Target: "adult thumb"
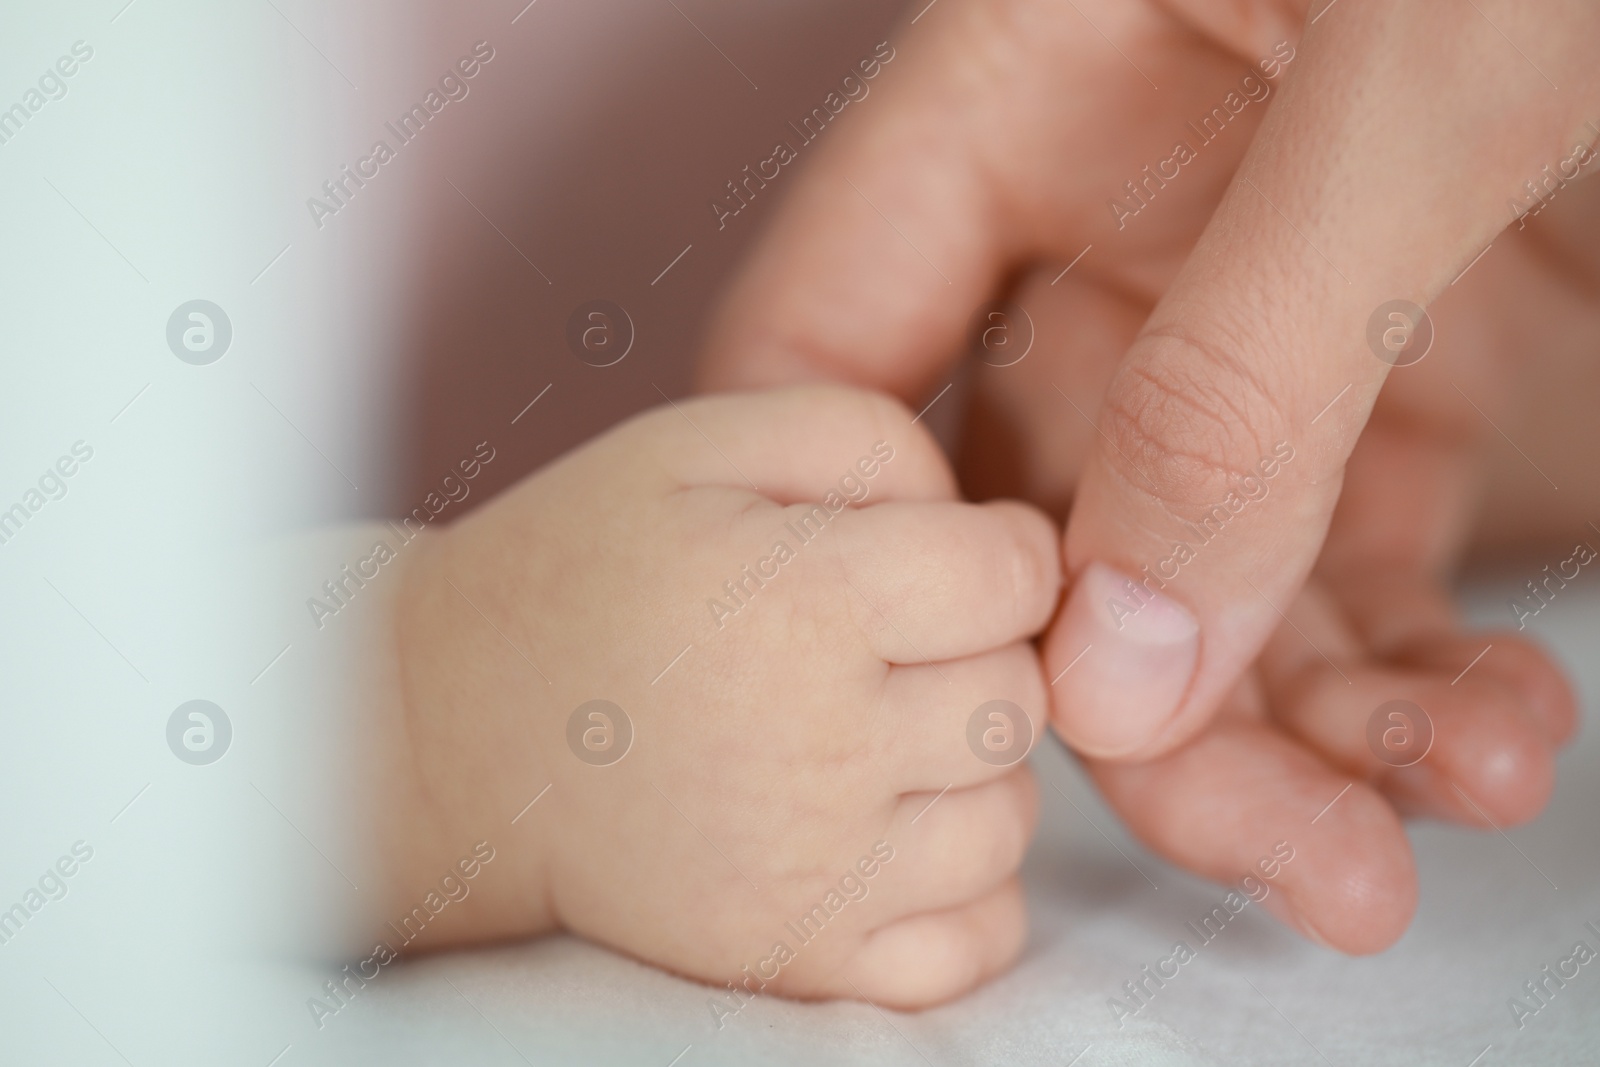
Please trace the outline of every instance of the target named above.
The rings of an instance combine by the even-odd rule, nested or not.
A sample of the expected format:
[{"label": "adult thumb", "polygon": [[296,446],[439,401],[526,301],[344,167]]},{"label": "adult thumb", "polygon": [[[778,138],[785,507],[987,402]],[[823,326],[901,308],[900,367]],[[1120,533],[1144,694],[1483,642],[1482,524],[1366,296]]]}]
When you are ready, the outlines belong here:
[{"label": "adult thumb", "polygon": [[1421,310],[1477,259],[1522,206],[1555,195],[1592,156],[1600,100],[1600,68],[1585,59],[1582,46],[1600,31],[1600,8],[1575,0],[1526,7],[1387,0],[1346,0],[1323,8],[1308,27],[1286,83],[1204,235],[1120,365],[1100,409],[1098,446],[1080,482],[1065,540],[1065,562],[1073,586],[1045,644],[1056,728],[1070,745],[1095,758],[1144,759],[1172,748],[1202,728],[1277,626],[1320,551],[1350,454],[1386,376],[1426,353],[1432,329]]}]

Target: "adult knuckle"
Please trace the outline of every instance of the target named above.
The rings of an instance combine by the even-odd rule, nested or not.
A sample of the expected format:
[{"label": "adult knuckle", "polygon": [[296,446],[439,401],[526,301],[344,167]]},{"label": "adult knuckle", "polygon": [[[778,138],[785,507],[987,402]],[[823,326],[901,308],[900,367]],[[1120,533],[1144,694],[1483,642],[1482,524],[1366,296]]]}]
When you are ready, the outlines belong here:
[{"label": "adult knuckle", "polygon": [[1143,352],[1119,371],[1102,411],[1102,429],[1111,448],[1106,458],[1112,469],[1132,487],[1177,506],[1203,506],[1213,501],[1221,489],[1254,472],[1257,462],[1288,436],[1289,421],[1278,389],[1237,352],[1246,349],[1225,339],[1168,327],[1145,336]]}]

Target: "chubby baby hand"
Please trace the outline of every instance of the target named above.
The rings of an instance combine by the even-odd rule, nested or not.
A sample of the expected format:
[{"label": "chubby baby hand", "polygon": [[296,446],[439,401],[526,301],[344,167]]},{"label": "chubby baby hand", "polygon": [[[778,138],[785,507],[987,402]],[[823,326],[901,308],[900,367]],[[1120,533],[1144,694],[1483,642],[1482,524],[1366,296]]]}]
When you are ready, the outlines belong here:
[{"label": "chubby baby hand", "polygon": [[1004,968],[1019,954],[1026,926],[1016,872],[1035,823],[1035,788],[1022,757],[1044,726],[1047,688],[1030,638],[1048,622],[1060,589],[1056,531],[1042,514],[1018,503],[963,504],[939,447],[896,401],[840,387],[811,387],[680,402],[639,416],[551,465],[424,545],[407,574],[396,618],[406,720],[417,779],[415,827],[396,869],[426,875],[464,841],[493,838],[501,858],[455,926],[457,940],[568,930],[713,986],[719,1025],[757,993],[804,997],[857,997],[909,1009],[956,996]]}]

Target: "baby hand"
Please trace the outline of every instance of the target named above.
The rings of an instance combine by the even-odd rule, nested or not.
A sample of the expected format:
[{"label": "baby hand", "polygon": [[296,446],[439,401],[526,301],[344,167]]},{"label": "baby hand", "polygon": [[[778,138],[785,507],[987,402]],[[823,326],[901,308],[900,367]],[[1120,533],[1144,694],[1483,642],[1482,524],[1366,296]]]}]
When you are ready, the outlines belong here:
[{"label": "baby hand", "polygon": [[493,880],[484,879],[454,932],[459,939],[524,935],[564,928],[681,974],[739,990],[720,997],[719,1025],[756,991],[803,997],[858,997],[909,1009],[958,995],[1007,966],[1022,948],[1025,914],[1016,874],[1035,821],[1035,788],[1022,757],[1044,726],[1047,690],[1030,638],[1047,623],[1060,590],[1056,531],[1042,514],[1018,503],[962,504],[940,449],[897,402],[852,389],[811,387],[682,402],[644,414],[565,457],[451,528],[417,554],[400,599],[397,627],[410,746],[419,777],[417,826],[398,867],[424,877],[467,841],[504,839]]}]

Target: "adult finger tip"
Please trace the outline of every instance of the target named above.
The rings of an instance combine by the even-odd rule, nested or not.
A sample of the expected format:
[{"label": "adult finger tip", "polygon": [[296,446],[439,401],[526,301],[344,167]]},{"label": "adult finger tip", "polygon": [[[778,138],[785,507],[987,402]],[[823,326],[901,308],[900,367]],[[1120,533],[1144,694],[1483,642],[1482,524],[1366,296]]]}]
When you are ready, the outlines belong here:
[{"label": "adult finger tip", "polygon": [[1489,665],[1492,673],[1511,685],[1552,742],[1557,745],[1567,744],[1575,737],[1579,720],[1576,694],[1566,673],[1550,654],[1536,643],[1511,632],[1499,632],[1486,635],[1490,646],[1481,665]]},{"label": "adult finger tip", "polygon": [[1382,951],[1397,942],[1413,918],[1418,902],[1417,872],[1405,831],[1392,806],[1370,786],[1356,782],[1301,840],[1302,863],[1286,867],[1285,894],[1271,910],[1315,942],[1349,955],[1369,955]]},{"label": "adult finger tip", "polygon": [[1382,780],[1385,791],[1410,810],[1485,828],[1496,828],[1529,822],[1545,808],[1555,787],[1555,759],[1551,743],[1529,722],[1504,716],[1477,715],[1469,728],[1435,742],[1438,751],[1417,765],[1392,771]]},{"label": "adult finger tip", "polygon": [[1079,752],[1103,760],[1154,756],[1189,686],[1199,657],[1200,629],[1193,615],[1174,599],[1145,589],[1136,612],[1126,606],[1133,580],[1101,562],[1091,562],[1077,575],[1062,613],[1046,639],[1045,659],[1052,681],[1052,721],[1064,741]]},{"label": "adult finger tip", "polygon": [[1577,698],[1567,674],[1550,653],[1538,643],[1512,630],[1434,635],[1412,643],[1400,652],[1401,661],[1437,669],[1452,677],[1451,687],[1471,688],[1490,680],[1508,689],[1524,713],[1537,723],[1552,744],[1563,745],[1573,740],[1579,721]]}]

